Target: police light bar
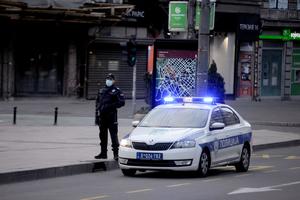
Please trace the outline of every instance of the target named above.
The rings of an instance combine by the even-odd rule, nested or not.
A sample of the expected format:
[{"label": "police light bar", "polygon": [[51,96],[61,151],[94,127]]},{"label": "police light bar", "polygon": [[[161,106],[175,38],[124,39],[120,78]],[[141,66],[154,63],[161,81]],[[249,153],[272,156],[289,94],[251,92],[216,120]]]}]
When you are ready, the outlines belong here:
[{"label": "police light bar", "polygon": [[196,103],[211,104],[215,104],[215,98],[211,97],[173,97],[169,96],[164,98],[164,103]]},{"label": "police light bar", "polygon": [[164,98],[164,102],[174,102],[175,99],[172,97],[169,96]]}]

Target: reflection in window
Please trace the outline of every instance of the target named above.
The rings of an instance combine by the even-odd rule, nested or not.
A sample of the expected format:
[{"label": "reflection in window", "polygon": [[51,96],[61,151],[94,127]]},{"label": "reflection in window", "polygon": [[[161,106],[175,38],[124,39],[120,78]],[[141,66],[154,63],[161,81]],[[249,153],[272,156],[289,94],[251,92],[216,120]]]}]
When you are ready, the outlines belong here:
[{"label": "reflection in window", "polygon": [[224,118],[226,126],[234,125],[235,124],[239,124],[240,122],[239,118],[237,116],[231,109],[224,107],[222,107],[221,110],[222,110],[222,114]]},{"label": "reflection in window", "polygon": [[[269,0],[269,8],[282,9],[287,9],[288,7],[288,0]],[[299,0],[298,1],[299,3]]]},{"label": "reflection in window", "polygon": [[176,128],[203,128],[206,124],[209,112],[209,110],[205,109],[183,108],[156,108],[151,111],[143,120],[139,126],[142,127],[155,127]]},{"label": "reflection in window", "polygon": [[224,123],[222,115],[219,109],[215,109],[212,113],[211,120],[210,124],[216,123],[216,122],[220,123]]}]

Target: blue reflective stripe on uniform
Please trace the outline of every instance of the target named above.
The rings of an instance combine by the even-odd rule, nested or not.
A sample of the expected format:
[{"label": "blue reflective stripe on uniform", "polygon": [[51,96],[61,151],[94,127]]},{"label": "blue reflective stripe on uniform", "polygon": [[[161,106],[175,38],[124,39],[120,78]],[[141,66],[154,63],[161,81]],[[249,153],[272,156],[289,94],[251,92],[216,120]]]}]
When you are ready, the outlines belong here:
[{"label": "blue reflective stripe on uniform", "polygon": [[219,149],[223,149],[237,145],[243,144],[246,142],[250,142],[252,137],[252,132],[241,135],[235,136],[234,136],[227,138],[206,143],[200,144],[199,144],[201,148],[208,147],[210,151],[218,150]]}]

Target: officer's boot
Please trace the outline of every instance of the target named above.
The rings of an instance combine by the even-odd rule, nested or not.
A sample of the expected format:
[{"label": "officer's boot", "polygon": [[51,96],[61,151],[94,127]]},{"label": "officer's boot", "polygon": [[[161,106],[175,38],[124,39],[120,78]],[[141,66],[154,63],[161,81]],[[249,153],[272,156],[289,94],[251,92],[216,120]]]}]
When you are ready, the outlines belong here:
[{"label": "officer's boot", "polygon": [[103,148],[101,148],[101,153],[95,156],[94,158],[97,159],[107,159],[107,150]]},{"label": "officer's boot", "polygon": [[107,159],[107,153],[105,153],[101,152],[101,153],[95,156],[94,158],[97,159]]},{"label": "officer's boot", "polygon": [[113,151],[114,160],[116,160],[117,161],[119,156],[118,153],[118,151]]}]

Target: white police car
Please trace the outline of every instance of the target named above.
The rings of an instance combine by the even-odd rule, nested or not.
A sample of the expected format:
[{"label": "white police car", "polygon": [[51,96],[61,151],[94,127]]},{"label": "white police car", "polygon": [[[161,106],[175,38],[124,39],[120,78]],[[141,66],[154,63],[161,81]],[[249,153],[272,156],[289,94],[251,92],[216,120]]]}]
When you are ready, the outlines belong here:
[{"label": "white police car", "polygon": [[250,158],[252,147],[252,134],[251,125],[240,116],[234,109],[227,105],[214,103],[213,98],[176,98],[168,97],[164,99],[169,104],[160,105],[149,112],[141,122],[132,122],[136,127],[131,133],[121,140],[119,152],[119,165],[124,175],[129,176],[133,176],[137,170],[164,170],[187,171],[198,171],[199,175],[206,176],[211,167],[226,165],[234,165],[239,172],[244,172],[248,170],[250,162]]}]

